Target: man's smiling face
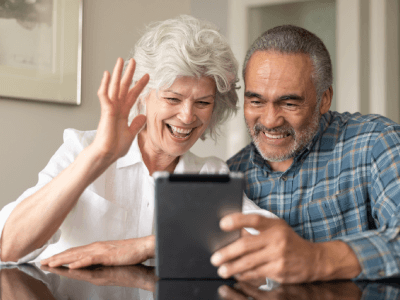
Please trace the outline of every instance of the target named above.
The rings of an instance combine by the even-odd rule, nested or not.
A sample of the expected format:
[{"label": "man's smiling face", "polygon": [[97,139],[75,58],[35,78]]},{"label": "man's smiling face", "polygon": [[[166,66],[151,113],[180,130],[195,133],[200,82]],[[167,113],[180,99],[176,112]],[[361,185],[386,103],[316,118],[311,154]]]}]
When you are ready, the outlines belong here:
[{"label": "man's smiling face", "polygon": [[258,51],[253,54],[247,65],[245,77],[245,92],[244,111],[246,123],[250,134],[259,152],[274,170],[282,171],[287,169],[291,164],[295,155],[314,137],[318,129],[320,116],[329,110],[326,92],[322,98],[322,102],[318,104],[316,92],[312,78],[313,66],[308,55],[304,54],[285,54],[273,51]]}]

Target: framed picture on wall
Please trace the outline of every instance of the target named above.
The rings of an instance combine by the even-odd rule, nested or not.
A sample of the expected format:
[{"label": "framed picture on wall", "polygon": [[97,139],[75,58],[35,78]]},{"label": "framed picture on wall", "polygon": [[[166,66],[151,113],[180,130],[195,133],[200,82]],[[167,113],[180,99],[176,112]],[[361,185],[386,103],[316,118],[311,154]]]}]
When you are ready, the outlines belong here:
[{"label": "framed picture on wall", "polygon": [[81,103],[82,14],[82,0],[0,0],[0,98],[41,101],[77,105]]}]

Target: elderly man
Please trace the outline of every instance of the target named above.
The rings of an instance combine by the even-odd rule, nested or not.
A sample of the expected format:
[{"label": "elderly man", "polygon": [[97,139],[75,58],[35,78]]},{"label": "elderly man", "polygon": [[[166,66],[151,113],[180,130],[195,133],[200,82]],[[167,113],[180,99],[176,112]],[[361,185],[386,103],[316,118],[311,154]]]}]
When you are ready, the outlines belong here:
[{"label": "elderly man", "polygon": [[261,233],[256,236],[243,235],[241,239],[215,253],[210,260],[219,268],[219,274],[223,277],[235,275],[240,281],[266,277],[285,283],[340,279],[377,279],[400,275],[400,126],[382,116],[341,113],[329,111],[332,97],[332,68],[329,54],[322,41],[318,37],[304,29],[287,25],[271,29],[257,39],[247,53],[244,64],[245,96],[244,115],[253,142],[227,161],[231,170],[244,172],[247,180],[246,195],[260,206],[276,214],[282,219],[269,219],[258,216],[237,214],[221,219],[221,228],[228,231],[246,227],[254,227]]}]

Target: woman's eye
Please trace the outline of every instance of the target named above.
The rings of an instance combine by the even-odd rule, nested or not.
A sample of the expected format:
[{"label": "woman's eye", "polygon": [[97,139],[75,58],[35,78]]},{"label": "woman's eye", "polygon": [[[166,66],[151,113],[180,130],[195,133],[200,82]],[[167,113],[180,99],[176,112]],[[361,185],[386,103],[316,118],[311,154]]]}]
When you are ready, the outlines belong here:
[{"label": "woman's eye", "polygon": [[180,100],[176,98],[164,98],[169,102],[174,103],[178,103]]},{"label": "woman's eye", "polygon": [[198,101],[197,104],[203,107],[208,106],[212,103],[205,101]]}]

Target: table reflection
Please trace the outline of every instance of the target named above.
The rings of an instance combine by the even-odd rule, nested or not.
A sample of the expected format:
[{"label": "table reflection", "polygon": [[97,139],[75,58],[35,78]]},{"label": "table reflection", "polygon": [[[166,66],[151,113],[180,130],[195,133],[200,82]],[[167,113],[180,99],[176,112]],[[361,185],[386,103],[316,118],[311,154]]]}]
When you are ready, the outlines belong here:
[{"label": "table reflection", "polygon": [[1,300],[22,299],[66,299],[76,300],[99,299],[122,300],[126,299],[149,300],[154,300],[155,285],[158,278],[155,275],[154,268],[141,265],[114,267],[107,267],[97,266],[89,268],[75,270],[71,270],[67,268],[50,268],[43,266],[39,267],[32,264],[26,264],[11,268],[4,268],[0,269],[1,277]]},{"label": "table reflection", "polygon": [[129,299],[147,300],[184,299],[229,299],[233,300],[252,299],[262,300],[289,299],[322,299],[326,300],[333,299],[374,299],[400,299],[400,279],[395,278],[376,282],[363,281],[359,282],[347,281],[319,282],[321,283],[293,285],[269,285],[265,291],[249,283],[220,280],[159,280],[155,275],[154,268],[142,265],[115,267],[107,267],[97,266],[85,269],[73,270],[66,268],[51,268],[29,264],[0,268],[1,290],[0,300],[22,299],[69,299],[73,300],[82,299],[116,299],[120,300]]}]

